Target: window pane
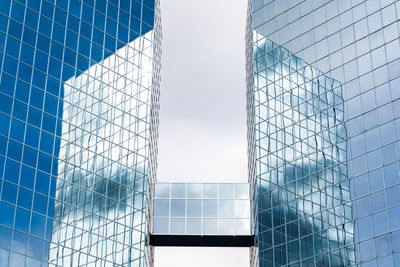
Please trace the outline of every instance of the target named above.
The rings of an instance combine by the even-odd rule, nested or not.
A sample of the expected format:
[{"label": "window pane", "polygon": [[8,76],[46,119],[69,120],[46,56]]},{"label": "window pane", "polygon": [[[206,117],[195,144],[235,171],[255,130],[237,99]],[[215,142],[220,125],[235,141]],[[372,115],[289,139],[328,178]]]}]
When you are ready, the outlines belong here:
[{"label": "window pane", "polygon": [[160,183],[155,185],[155,197],[158,198],[169,198],[170,196],[170,184],[162,184]]},{"label": "window pane", "polygon": [[250,216],[250,202],[245,200],[235,200],[235,217],[238,218],[238,217],[243,218],[249,218]]},{"label": "window pane", "polygon": [[173,219],[172,217],[171,221],[171,225],[170,230],[171,234],[185,234],[185,219]]},{"label": "window pane", "polygon": [[235,234],[248,235],[250,234],[250,219],[236,219],[235,222]]},{"label": "window pane", "polygon": [[186,184],[172,184],[171,187],[171,193],[172,197],[170,198],[185,198],[186,194]]},{"label": "window pane", "polygon": [[185,215],[185,200],[171,200],[171,217],[184,217]]},{"label": "window pane", "polygon": [[220,184],[219,187],[219,198],[227,198],[232,199],[233,197],[233,184]]},{"label": "window pane", "polygon": [[26,253],[26,249],[28,238],[28,236],[19,232],[15,231],[13,236],[12,249],[13,251],[18,252],[24,254]]},{"label": "window pane", "polygon": [[217,198],[217,184],[204,184],[203,187],[203,197],[206,198]]},{"label": "window pane", "polygon": [[154,215],[155,217],[164,216],[169,216],[169,200],[154,200]]},{"label": "window pane", "polygon": [[190,217],[201,217],[201,200],[187,200],[187,206],[188,204],[187,212],[187,216]]},{"label": "window pane", "polygon": [[388,235],[389,234],[385,235],[375,239],[376,251],[377,257],[385,256],[391,252],[390,236]]},{"label": "window pane", "polygon": [[187,234],[190,235],[200,235],[201,233],[201,219],[187,219]]},{"label": "window pane", "polygon": [[202,196],[202,184],[187,184],[187,198],[201,198]]},{"label": "window pane", "polygon": [[153,228],[153,232],[157,234],[165,234],[169,232],[169,219],[160,219],[155,218],[153,222],[154,224]]},{"label": "window pane", "polygon": [[234,220],[232,219],[220,219],[219,222],[219,234],[224,235],[233,235],[234,233]]},{"label": "window pane", "polygon": [[4,227],[0,227],[0,248],[10,249],[11,235],[11,230]]},{"label": "window pane", "polygon": [[234,201],[232,200],[220,200],[219,203],[219,217],[232,218],[233,218],[234,214]]},{"label": "window pane", "polygon": [[217,219],[203,219],[203,234],[214,235],[218,234],[218,226]]},{"label": "window pane", "polygon": [[218,204],[217,200],[203,200],[203,216],[206,217],[217,217],[217,210]]},{"label": "window pane", "polygon": [[248,199],[249,197],[249,185],[247,184],[236,184],[235,187],[235,199]]}]

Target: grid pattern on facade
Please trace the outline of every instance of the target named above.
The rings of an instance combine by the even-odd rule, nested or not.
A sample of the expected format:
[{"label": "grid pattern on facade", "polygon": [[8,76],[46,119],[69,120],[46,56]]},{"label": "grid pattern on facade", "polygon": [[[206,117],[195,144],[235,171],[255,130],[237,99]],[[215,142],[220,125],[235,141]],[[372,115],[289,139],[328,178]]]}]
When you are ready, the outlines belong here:
[{"label": "grid pattern on facade", "polygon": [[[143,74],[151,70],[152,40],[151,32],[154,22],[154,1],[122,1],[84,0],[56,1],[36,0],[20,1],[2,0],[0,4],[0,181],[0,262],[10,266],[33,266],[48,265],[50,247],[57,254],[50,257],[53,263],[68,264],[74,256],[74,266],[87,262],[89,266],[121,266],[130,260],[137,266],[144,266],[145,199],[147,194],[146,178],[148,152],[145,144],[149,137],[151,74]],[[127,138],[118,134],[130,136],[135,144],[128,144]],[[73,233],[67,232],[67,222],[72,224]],[[102,219],[107,221],[102,227],[98,224]],[[63,246],[64,250],[57,251],[57,245]],[[75,252],[79,249],[83,252],[79,255]]]},{"label": "grid pattern on facade", "polygon": [[400,2],[396,0],[359,0],[343,1],[339,0],[321,1],[273,1],[253,0],[253,29],[270,40],[286,48],[328,76],[342,83],[344,104],[344,120],[347,131],[347,175],[350,181],[350,193],[355,232],[355,245],[356,263],[360,266],[400,266],[400,209],[399,205],[400,181],[399,169],[400,149],[400,77],[400,45],[399,36]]},{"label": "grid pattern on facade", "polygon": [[257,191],[258,199],[258,226],[259,266],[266,266],[341,266],[348,266],[355,262],[353,242],[354,236],[354,227],[351,219],[352,209],[350,198],[349,182],[347,176],[346,148],[347,144],[344,120],[344,104],[341,84],[318,71],[282,47],[255,32],[254,37],[254,69],[256,128]]},{"label": "grid pattern on facade", "polygon": [[144,257],[147,182],[150,96],[152,73],[152,44],[150,32],[120,49],[103,61],[93,66],[80,75],[64,82],[64,102],[62,133],[58,168],[59,172],[56,187],[53,230],[50,254],[50,262],[61,265],[87,266],[94,263],[101,266],[143,266],[139,262]]},{"label": "grid pattern on facade", "polygon": [[217,184],[171,183],[156,183],[153,187],[153,234],[172,235],[246,235],[251,235],[250,224],[250,197],[248,184],[231,184],[225,183]]}]

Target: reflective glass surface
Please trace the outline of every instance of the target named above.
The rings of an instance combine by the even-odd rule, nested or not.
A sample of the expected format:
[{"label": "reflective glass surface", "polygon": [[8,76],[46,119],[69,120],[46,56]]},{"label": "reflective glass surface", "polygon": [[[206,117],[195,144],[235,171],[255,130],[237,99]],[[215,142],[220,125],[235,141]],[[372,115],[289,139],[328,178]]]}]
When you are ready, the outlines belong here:
[{"label": "reflective glass surface", "polygon": [[276,1],[252,0],[250,5],[253,65],[247,70],[253,74],[256,138],[259,254],[252,258],[254,265],[267,266],[400,266],[400,257],[396,233],[399,229],[399,206],[400,114],[400,51],[399,30],[400,2],[395,0],[377,1],[372,0],[286,1]]},{"label": "reflective glass surface", "polygon": [[350,197],[349,181],[347,177],[347,156],[346,152],[347,138],[344,122],[342,87],[339,82],[326,76],[291,53],[287,50],[255,32],[254,39],[256,110],[256,151],[258,203],[258,234],[260,255],[271,254],[272,258],[260,258],[260,266],[272,264],[279,266],[295,263],[340,266],[347,266],[355,262],[354,247],[346,245],[353,243],[354,235]]},{"label": "reflective glass surface", "polygon": [[152,186],[154,192],[152,221],[153,223],[153,234],[206,235],[250,235],[250,197],[249,184],[205,184],[183,183],[157,183]]},{"label": "reflective glass surface", "polygon": [[0,266],[144,266],[144,238],[146,230],[146,213],[147,184],[153,55],[153,33],[155,13],[155,0],[134,1],[72,0],[43,1],[35,0],[19,1],[1,0],[0,5],[0,224]]}]

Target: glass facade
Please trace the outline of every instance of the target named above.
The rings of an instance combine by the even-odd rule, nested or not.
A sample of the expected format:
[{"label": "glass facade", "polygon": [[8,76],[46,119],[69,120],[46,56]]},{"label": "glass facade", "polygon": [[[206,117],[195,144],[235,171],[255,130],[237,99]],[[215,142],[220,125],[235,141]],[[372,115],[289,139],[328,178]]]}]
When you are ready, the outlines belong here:
[{"label": "glass facade", "polygon": [[258,259],[253,259],[253,264],[261,266],[400,266],[400,200],[399,196],[400,180],[399,170],[400,148],[400,47],[399,34],[400,2],[392,0],[377,1],[373,0],[288,1],[252,0],[249,16],[252,22],[252,39],[253,65],[250,69],[253,74],[255,115],[257,207],[258,221],[257,228],[259,251]]},{"label": "glass facade", "polygon": [[226,183],[217,184],[173,183],[156,183],[153,188],[153,234],[178,235],[250,235],[250,197],[249,184],[242,184],[238,183],[234,184]]},{"label": "glass facade", "polygon": [[250,253],[252,266],[328,266],[395,267],[400,265],[400,0],[249,0],[246,40],[247,74],[248,184],[220,184],[156,183],[160,72],[160,51],[161,28],[157,0],[0,0],[0,266],[152,266],[153,247],[146,245],[146,234],[175,235],[257,235],[256,242]]},{"label": "glass facade", "polygon": [[344,105],[341,84],[318,71],[285,49],[255,32],[254,37],[255,76],[256,144],[256,153],[258,205],[258,233],[260,261],[260,266],[296,264],[323,266],[348,266],[354,263],[354,246],[345,246],[353,243],[354,229],[351,217],[350,189],[347,174],[347,153],[346,149],[347,139],[343,116]]},{"label": "glass facade", "polygon": [[1,186],[0,201],[0,266],[145,266],[145,236],[147,224],[148,181],[151,140],[150,129],[158,124],[152,120],[158,114],[151,104],[156,102],[158,79],[158,59],[152,60],[159,55],[155,29],[157,7],[154,0],[135,1],[75,0],[64,1],[26,0],[17,1],[3,0],[0,4],[0,179]]}]

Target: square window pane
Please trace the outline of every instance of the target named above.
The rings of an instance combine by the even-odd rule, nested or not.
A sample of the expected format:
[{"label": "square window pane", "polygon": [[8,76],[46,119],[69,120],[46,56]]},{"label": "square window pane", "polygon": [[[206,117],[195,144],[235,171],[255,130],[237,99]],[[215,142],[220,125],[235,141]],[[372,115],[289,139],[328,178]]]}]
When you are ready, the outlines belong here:
[{"label": "square window pane", "polygon": [[203,234],[208,235],[217,235],[218,233],[218,224],[217,219],[203,219]]},{"label": "square window pane", "polygon": [[234,214],[234,200],[220,200],[219,203],[219,217],[232,218],[233,218]]},{"label": "square window pane", "polygon": [[217,184],[203,184],[203,197],[206,198],[217,198],[218,186]]},{"label": "square window pane", "polygon": [[4,202],[0,202],[0,215],[1,213],[0,220],[0,224],[8,227],[12,228],[14,219],[15,206],[9,204]]},{"label": "square window pane", "polygon": [[170,231],[171,234],[185,234],[185,219],[179,219],[171,218],[171,222]]},{"label": "square window pane", "polygon": [[220,219],[219,222],[219,234],[222,235],[233,235],[234,233],[234,220],[232,219]]},{"label": "square window pane", "polygon": [[232,199],[233,197],[233,184],[219,184],[219,198]]},{"label": "square window pane", "polygon": [[25,266],[25,259],[27,258],[22,255],[17,253],[13,253],[13,251],[10,255],[10,262],[9,260],[10,265],[8,266]]},{"label": "square window pane", "polygon": [[168,217],[169,215],[169,200],[159,200],[157,199],[153,201],[154,205],[154,216],[157,217],[164,216]]},{"label": "square window pane", "polygon": [[0,248],[9,249],[10,249],[11,235],[11,230],[0,226]]},{"label": "square window pane", "polygon": [[235,219],[235,234],[242,235],[248,235],[251,233],[250,230],[250,219]]},{"label": "square window pane", "polygon": [[165,234],[169,233],[169,219],[165,219],[155,218],[153,221],[154,225],[153,226],[153,233],[158,234]]},{"label": "square window pane", "polygon": [[16,211],[15,222],[15,229],[19,230],[28,234],[29,230],[30,212],[28,211],[17,207]]},{"label": "square window pane", "polygon": [[400,230],[392,233],[391,232],[392,247],[393,251],[400,251]]},{"label": "square window pane", "polygon": [[201,217],[201,200],[187,200],[187,206],[188,204],[187,211],[187,217]]},{"label": "square window pane", "polygon": [[202,184],[187,184],[187,198],[201,198],[202,196]]},{"label": "square window pane", "polygon": [[171,217],[184,217],[185,215],[185,200],[171,200]]},{"label": "square window pane", "polygon": [[376,251],[377,257],[379,257],[387,255],[391,252],[391,243],[389,234],[382,236],[375,239]]},{"label": "square window pane", "polygon": [[234,206],[235,212],[235,217],[238,218],[249,218],[250,216],[250,201],[246,200],[235,200],[235,208]]},{"label": "square window pane", "polygon": [[190,235],[200,235],[201,233],[201,219],[194,219],[188,218],[187,221],[187,234]]},{"label": "square window pane", "polygon": [[42,250],[43,242],[42,240],[34,237],[30,237],[29,239],[28,248],[27,253],[28,251],[28,255],[32,257],[37,259],[41,259],[42,254]]},{"label": "square window pane", "polygon": [[170,196],[170,184],[164,184],[159,183],[155,184],[155,197],[158,198],[169,198]]},{"label": "square window pane", "polygon": [[247,184],[235,184],[235,199],[249,199],[249,185]]},{"label": "square window pane", "polygon": [[171,184],[171,198],[185,198],[186,194],[186,184]]},{"label": "square window pane", "polygon": [[218,211],[218,204],[217,200],[203,200],[203,216],[206,217],[217,217]]},{"label": "square window pane", "polygon": [[28,235],[15,231],[14,232],[12,244],[12,250],[16,252],[18,252],[24,254],[26,253],[27,242],[28,240]]}]

